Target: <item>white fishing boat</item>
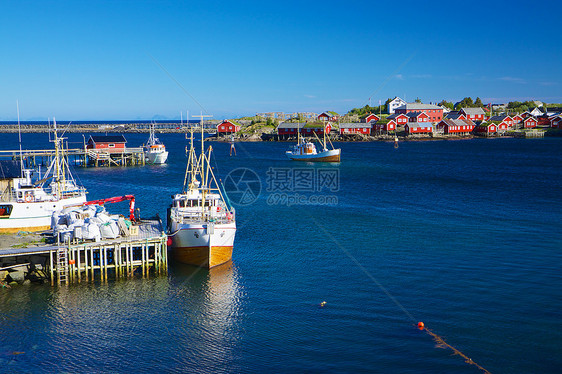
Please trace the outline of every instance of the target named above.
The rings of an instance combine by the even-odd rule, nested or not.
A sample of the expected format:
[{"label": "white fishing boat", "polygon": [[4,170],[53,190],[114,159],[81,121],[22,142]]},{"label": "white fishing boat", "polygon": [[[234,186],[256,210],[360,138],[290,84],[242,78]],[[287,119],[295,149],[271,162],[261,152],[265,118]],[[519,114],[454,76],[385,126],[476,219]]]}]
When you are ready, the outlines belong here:
[{"label": "white fishing boat", "polygon": [[68,162],[63,145],[64,138],[58,136],[55,121],[54,124],[54,133],[55,155],[44,176],[39,175],[36,181],[32,180],[34,170],[24,168],[20,147],[20,162],[4,161],[0,164],[0,233],[14,233],[20,231],[43,231],[51,228],[51,217],[54,211],[58,211],[68,207],[80,205],[86,202],[86,191],[84,187],[78,185],[70,172]]},{"label": "white fishing boat", "polygon": [[208,268],[212,268],[230,261],[232,257],[233,246],[236,230],[235,211],[226,201],[225,196],[219,187],[210,165],[211,147],[205,152],[204,148],[203,127],[201,127],[201,154],[197,156],[193,143],[193,129],[191,133],[190,148],[182,192],[172,196],[173,200],[168,212],[168,229],[171,242],[169,247],[173,259],[182,263]]},{"label": "white fishing boat", "polygon": [[150,136],[145,146],[144,144],[145,154],[149,164],[162,164],[166,162],[168,156],[168,152],[165,147],[155,135],[154,129],[154,125],[150,125]]},{"label": "white fishing boat", "polygon": [[297,144],[293,146],[290,150],[286,151],[286,156],[290,159],[296,161],[321,162],[340,162],[341,149],[335,149],[328,138],[332,149],[328,149],[326,143],[325,133],[322,141],[321,142],[316,133],[314,133],[321,147],[321,151],[318,151],[314,143],[300,138],[300,129],[297,129],[298,133],[298,137]]}]

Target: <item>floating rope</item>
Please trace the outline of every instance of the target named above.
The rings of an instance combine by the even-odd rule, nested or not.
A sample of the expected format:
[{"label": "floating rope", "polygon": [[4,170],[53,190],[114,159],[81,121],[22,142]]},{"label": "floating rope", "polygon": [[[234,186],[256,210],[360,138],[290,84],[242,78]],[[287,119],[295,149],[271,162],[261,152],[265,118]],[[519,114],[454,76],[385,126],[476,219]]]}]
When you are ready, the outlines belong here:
[{"label": "floating rope", "polygon": [[[362,270],[364,274],[374,282],[379,288],[382,291],[404,312],[409,319],[415,322],[415,320],[411,313],[374,277],[347,249],[343,247],[335,237],[311,215],[311,218],[315,223],[339,248],[343,252]],[[435,341],[438,345],[439,348],[448,348],[452,350],[456,356],[458,355],[465,359],[465,362],[475,366],[481,370],[486,374],[490,374],[490,372],[475,362],[456,348],[445,342],[445,340],[425,327],[424,322],[418,322],[417,325],[418,329],[426,331]]]},{"label": "floating rope", "polygon": [[418,323],[418,327],[420,330],[424,330],[431,336],[432,336],[436,343],[438,344],[437,347],[445,349],[448,348],[453,351],[455,355],[458,355],[465,359],[465,362],[475,366],[483,372],[487,374],[490,374],[490,372],[474,361],[459,350],[449,344],[442,338],[430,330],[424,327],[423,322]]}]

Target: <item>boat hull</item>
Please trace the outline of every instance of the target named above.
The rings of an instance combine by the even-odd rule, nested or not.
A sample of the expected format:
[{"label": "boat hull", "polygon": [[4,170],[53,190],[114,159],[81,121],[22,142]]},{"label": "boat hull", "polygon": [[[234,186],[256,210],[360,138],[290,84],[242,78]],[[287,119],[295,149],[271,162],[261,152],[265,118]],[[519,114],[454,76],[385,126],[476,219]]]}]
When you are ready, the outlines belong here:
[{"label": "boat hull", "polygon": [[87,201],[85,195],[78,196],[56,201],[28,202],[10,202],[1,205],[11,205],[12,209],[9,217],[5,216],[0,217],[0,233],[16,233],[20,231],[28,231],[33,232],[49,230],[51,227],[51,218],[54,211],[59,211],[67,207],[80,205]]},{"label": "boat hull", "polygon": [[165,152],[157,152],[159,153],[153,152],[148,152],[147,155],[148,162],[152,164],[162,164],[166,162],[168,155],[168,151],[163,151]]},{"label": "boat hull", "polygon": [[223,224],[194,223],[190,224],[185,223],[181,224],[172,223],[172,243],[170,247],[170,251],[173,259],[179,262],[206,268],[211,268],[221,265],[230,261],[232,257],[233,246],[236,229],[235,222]]},{"label": "boat hull", "polygon": [[333,150],[329,150],[321,152],[314,154],[305,154],[301,155],[297,154],[293,154],[291,151],[287,151],[286,154],[289,159],[296,161],[319,162],[340,162],[341,149],[335,149]]}]

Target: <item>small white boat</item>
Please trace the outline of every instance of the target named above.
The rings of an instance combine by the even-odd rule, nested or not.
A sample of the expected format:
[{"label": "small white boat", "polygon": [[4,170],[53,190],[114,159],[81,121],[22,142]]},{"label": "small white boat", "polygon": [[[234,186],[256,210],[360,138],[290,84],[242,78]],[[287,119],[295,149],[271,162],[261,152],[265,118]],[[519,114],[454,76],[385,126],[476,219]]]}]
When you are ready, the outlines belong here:
[{"label": "small white boat", "polygon": [[314,143],[306,140],[301,140],[299,132],[298,141],[290,150],[286,151],[286,156],[290,159],[296,161],[321,162],[340,162],[341,149],[334,149],[332,144],[332,149],[328,149],[326,145],[326,140],[324,134],[324,142],[317,138],[322,148],[321,152],[318,152]]},{"label": "small white boat", "polygon": [[148,163],[153,164],[162,164],[166,162],[168,156],[168,152],[163,144],[159,140],[155,135],[154,131],[154,127],[152,124],[150,127],[150,135],[146,145],[144,145],[145,153]]},{"label": "small white boat", "polygon": [[23,168],[23,162],[3,161],[0,165],[0,233],[14,233],[20,231],[43,231],[51,228],[51,217],[54,211],[59,211],[71,206],[79,206],[86,202],[86,191],[84,187],[78,185],[70,172],[67,159],[64,155],[63,138],[58,136],[55,121],[54,129],[55,156],[44,176],[39,176],[39,180],[34,182],[32,178],[33,170]]},{"label": "small white boat", "polygon": [[212,150],[211,146],[206,153],[204,147],[203,130],[201,141],[201,155],[198,157],[193,146],[193,129],[191,135],[191,143],[182,193],[173,195],[173,200],[168,212],[168,230],[171,241],[170,250],[173,259],[182,263],[194,265],[206,268],[212,268],[230,261],[232,257],[233,245],[236,231],[235,210],[226,203],[225,196],[218,185],[212,169],[209,163]]}]

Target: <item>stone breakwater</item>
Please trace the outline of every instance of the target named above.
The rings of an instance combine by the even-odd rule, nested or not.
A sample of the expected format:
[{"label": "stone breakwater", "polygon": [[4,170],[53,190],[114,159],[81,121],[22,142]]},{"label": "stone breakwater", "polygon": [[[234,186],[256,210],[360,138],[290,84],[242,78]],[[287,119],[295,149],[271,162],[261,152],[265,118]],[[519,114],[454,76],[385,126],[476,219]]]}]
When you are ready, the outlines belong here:
[{"label": "stone breakwater", "polygon": [[[105,127],[102,125],[97,124],[95,125],[82,125],[60,126],[60,127],[65,129],[66,132],[73,133],[98,133],[102,132],[121,133],[148,133],[150,132],[149,128],[139,127],[132,125],[124,125]],[[52,132],[52,128],[47,125],[21,125],[21,133],[47,133]],[[184,133],[189,129],[185,127],[173,128],[158,128],[155,132],[162,133]],[[20,130],[17,125],[0,125],[0,133],[18,133]],[[215,132],[215,129],[205,129],[206,132]]]}]

